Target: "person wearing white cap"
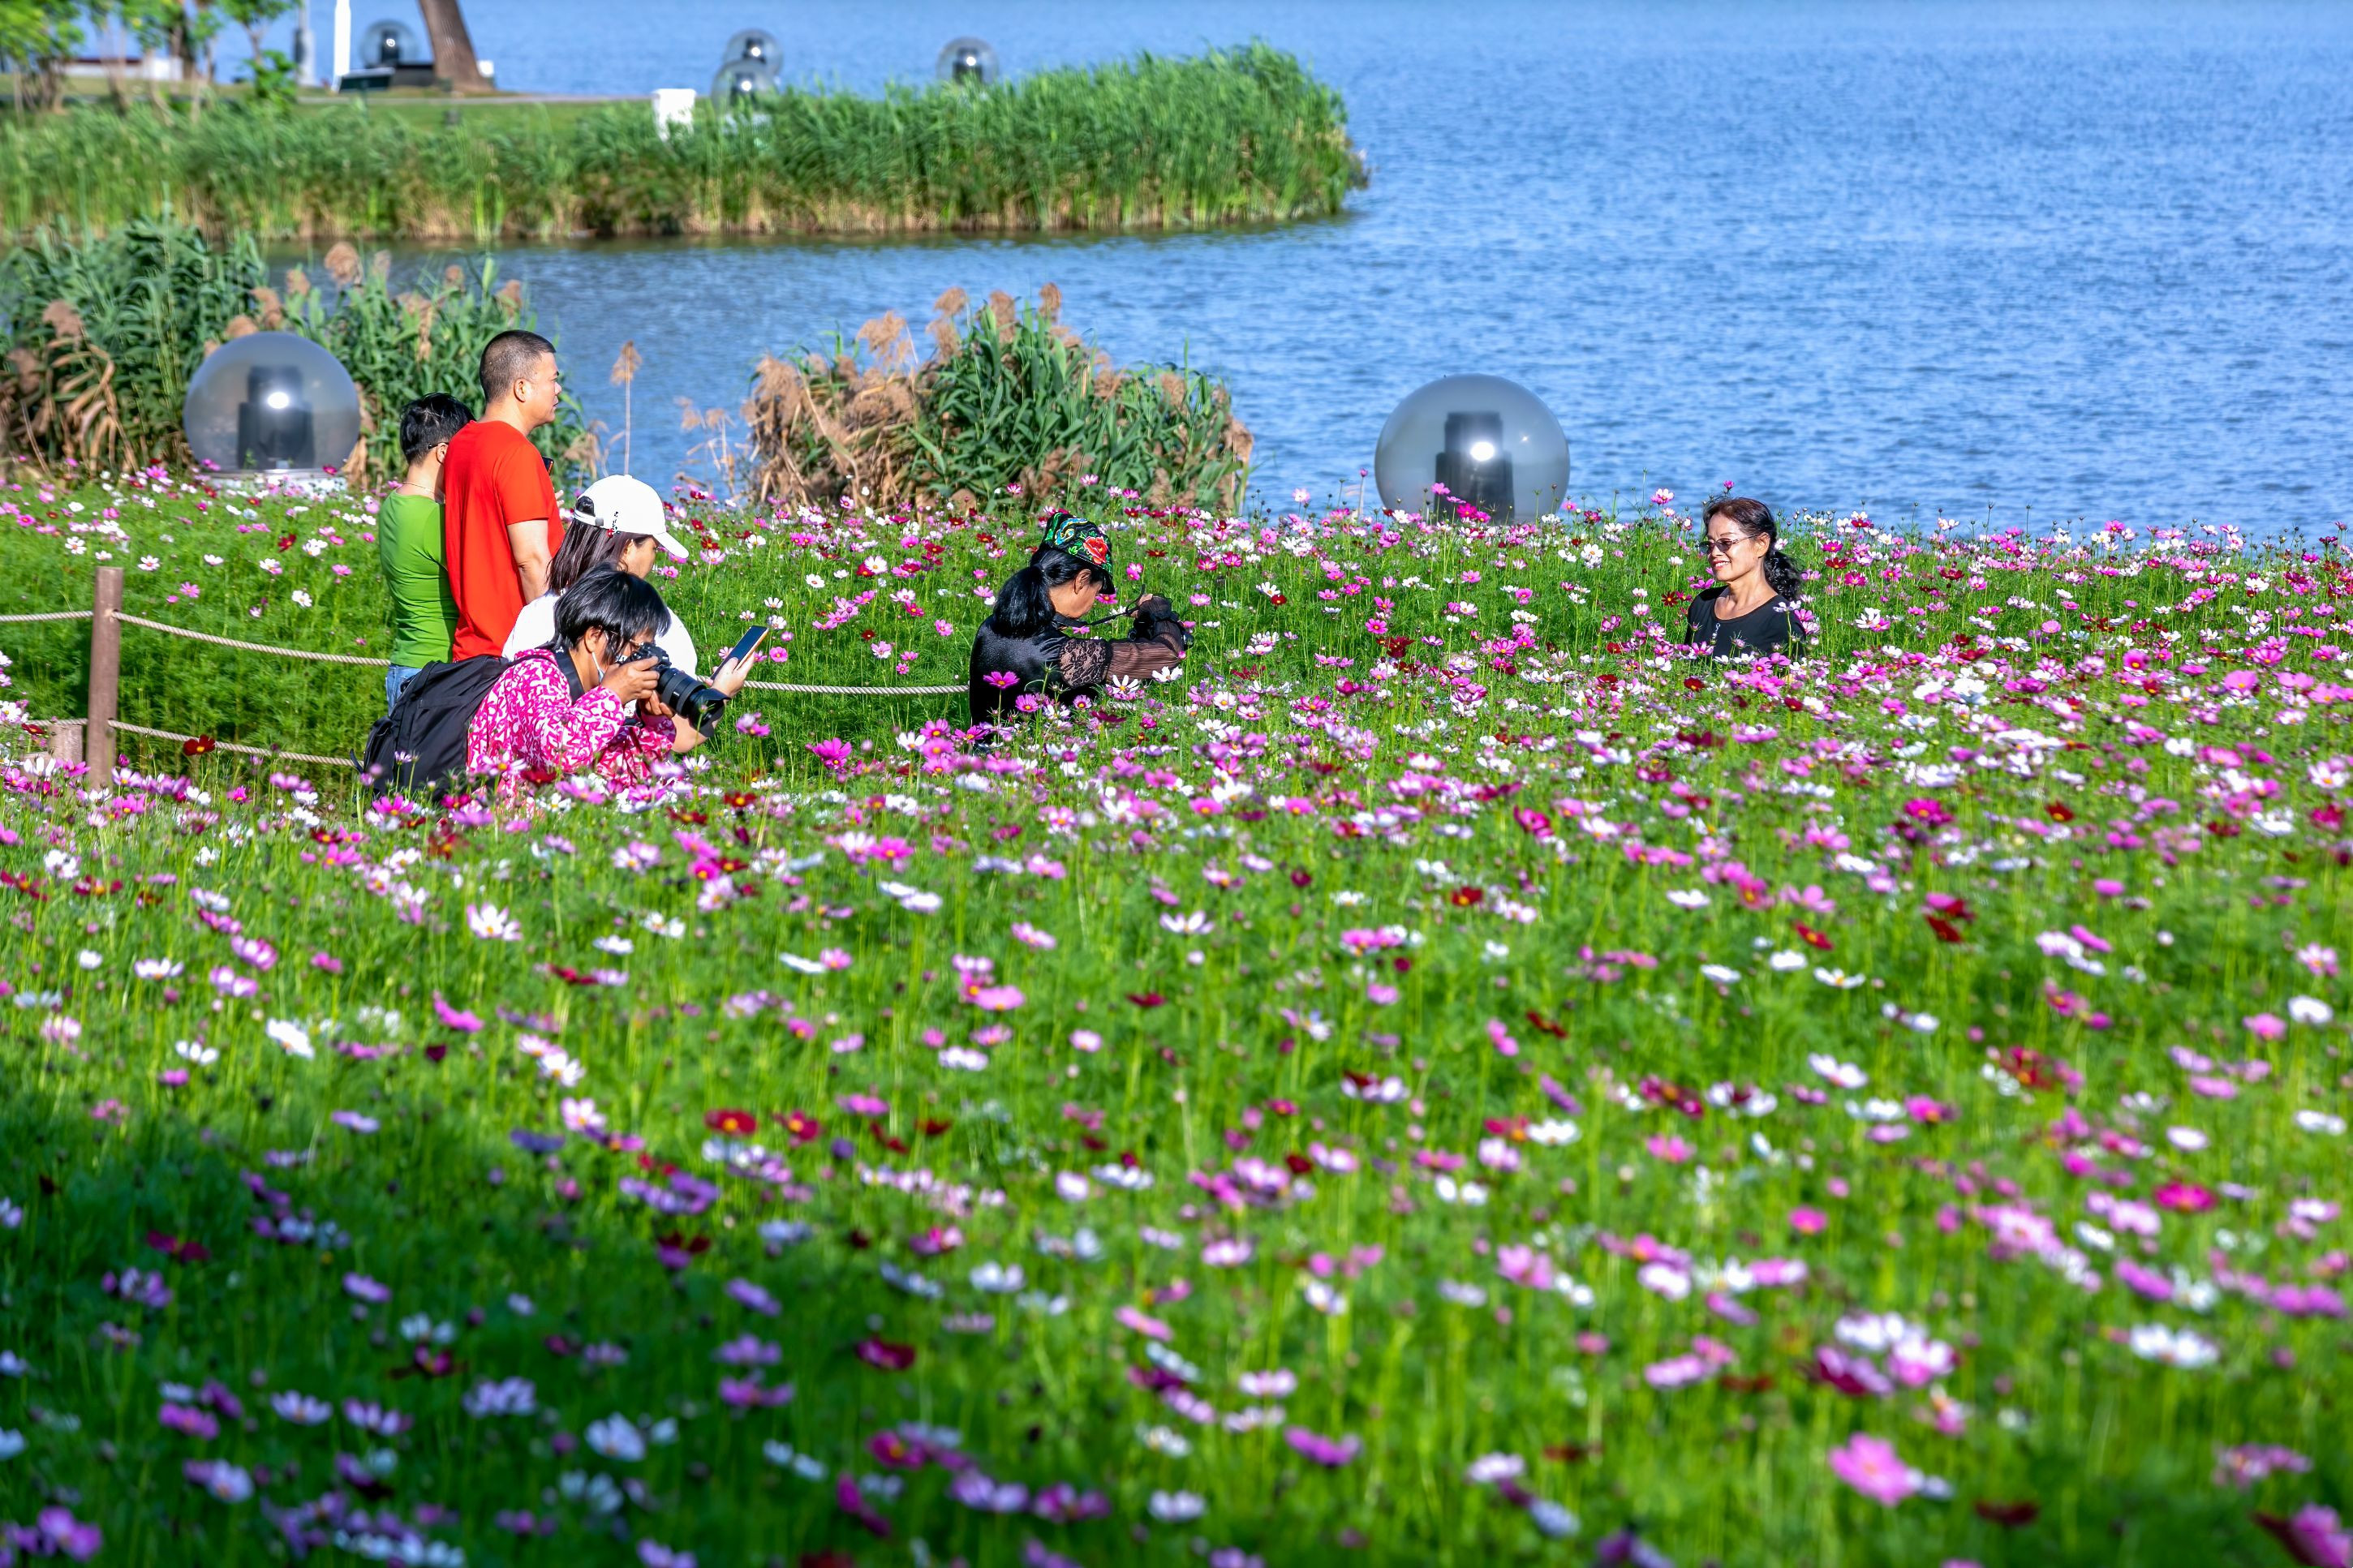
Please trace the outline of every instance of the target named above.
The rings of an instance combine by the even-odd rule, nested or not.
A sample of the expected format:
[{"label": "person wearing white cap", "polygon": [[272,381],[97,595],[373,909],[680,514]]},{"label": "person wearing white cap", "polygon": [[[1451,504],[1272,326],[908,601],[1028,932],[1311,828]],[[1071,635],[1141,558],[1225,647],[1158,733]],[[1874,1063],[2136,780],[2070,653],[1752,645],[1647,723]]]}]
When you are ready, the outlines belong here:
[{"label": "person wearing white cap", "polygon": [[[548,568],[548,592],[523,606],[501,652],[511,659],[528,648],[548,645],[555,637],[554,604],[564,592],[596,567],[607,565],[642,580],[649,576],[659,552],[684,561],[689,552],[669,529],[660,496],[645,481],[628,475],[607,475],[583,490],[566,515],[564,539]],[[674,613],[655,640],[675,668],[699,673],[694,642],[681,620]]]},{"label": "person wearing white cap", "polygon": [[[590,573],[606,566],[642,581],[649,578],[659,552],[684,561],[689,551],[669,529],[659,495],[646,482],[626,475],[610,475],[596,481],[576,499],[567,515],[563,541],[548,569],[549,591],[522,607],[502,651],[511,660],[530,648],[553,646],[556,640],[556,605],[564,594]],[[654,641],[675,668],[699,674],[695,644],[681,619],[672,612]],[[751,671],[729,665],[709,679],[711,684],[732,696],[739,690]],[[693,726],[679,719],[674,750],[693,750],[704,738]]]}]

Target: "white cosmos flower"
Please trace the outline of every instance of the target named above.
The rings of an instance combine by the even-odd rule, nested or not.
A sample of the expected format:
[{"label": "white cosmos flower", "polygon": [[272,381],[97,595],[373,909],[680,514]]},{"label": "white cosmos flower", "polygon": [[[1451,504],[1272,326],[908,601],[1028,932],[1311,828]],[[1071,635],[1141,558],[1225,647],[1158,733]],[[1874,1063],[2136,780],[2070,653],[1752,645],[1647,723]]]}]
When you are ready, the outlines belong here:
[{"label": "white cosmos flower", "polygon": [[2333,1020],[2334,1013],[2330,1005],[2320,999],[2307,995],[2297,995],[2288,1000],[2287,1008],[2290,1017],[2298,1023],[2318,1026],[2325,1026]]},{"label": "white cosmos flower", "polygon": [[1841,970],[1816,967],[1813,972],[1814,977],[1822,984],[1841,990],[1851,990],[1861,986],[1868,982],[1866,976],[1849,975]]},{"label": "white cosmos flower", "polygon": [[1207,1506],[1200,1496],[1186,1491],[1170,1492],[1156,1490],[1151,1494],[1147,1508],[1154,1518],[1168,1523],[1183,1522],[1200,1518]]},{"label": "white cosmos flower", "polygon": [[288,1054],[307,1059],[315,1056],[310,1033],[299,1025],[290,1020],[271,1019],[266,1024],[265,1032],[269,1038],[280,1046]]},{"label": "white cosmos flower", "polygon": [[1674,889],[1667,892],[1665,896],[1671,903],[1686,910],[1695,910],[1706,907],[1710,902],[1708,895],[1704,891],[1697,889]]},{"label": "white cosmos flower", "polygon": [[1024,1269],[1018,1264],[1003,1264],[991,1260],[975,1266],[970,1271],[969,1279],[973,1288],[986,1294],[1011,1294],[1022,1289],[1025,1280]]},{"label": "white cosmos flower", "polygon": [[1869,1082],[1868,1075],[1855,1064],[1841,1062],[1832,1056],[1817,1053],[1809,1057],[1809,1065],[1816,1073],[1841,1089],[1860,1089]]},{"label": "white cosmos flower", "polygon": [[510,916],[507,910],[495,904],[470,904],[466,907],[469,930],[480,939],[512,942],[521,940],[521,925]]},{"label": "white cosmos flower", "polygon": [[1802,969],[1807,966],[1807,961],[1803,954],[1792,951],[1784,950],[1774,952],[1767,961],[1769,967],[1774,971],[1783,973]]},{"label": "white cosmos flower", "polygon": [[1740,973],[1722,964],[1710,963],[1702,966],[1700,972],[1704,976],[1719,984],[1729,985],[1737,982],[1741,977]]},{"label": "white cosmos flower", "polygon": [[616,1414],[590,1425],[584,1435],[588,1446],[601,1456],[617,1462],[635,1462],[643,1458],[647,1450],[645,1438],[637,1426],[625,1416]]},{"label": "white cosmos flower", "polygon": [[2129,1330],[2128,1343],[2134,1353],[2145,1359],[2180,1368],[2192,1369],[2209,1366],[2219,1359],[2220,1350],[2213,1342],[2189,1330],[2174,1330],[2160,1324],[2144,1324]]}]

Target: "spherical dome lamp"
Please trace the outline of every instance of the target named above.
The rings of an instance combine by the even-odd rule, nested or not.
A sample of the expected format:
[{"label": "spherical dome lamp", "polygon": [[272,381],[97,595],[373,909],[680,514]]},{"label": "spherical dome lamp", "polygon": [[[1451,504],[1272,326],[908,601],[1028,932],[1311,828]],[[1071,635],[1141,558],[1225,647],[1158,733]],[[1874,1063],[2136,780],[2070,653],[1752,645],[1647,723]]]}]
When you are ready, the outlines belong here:
[{"label": "spherical dome lamp", "polygon": [[968,36],[955,38],[944,47],[937,58],[935,73],[939,81],[952,85],[989,86],[999,80],[1000,69],[997,54],[986,40]]},{"label": "spherical dome lamp", "polygon": [[1491,374],[1458,374],[1430,382],[1407,396],[1391,414],[1377,438],[1375,478],[1385,508],[1452,517],[1471,509],[1502,521],[1532,521],[1560,510],[1567,495],[1570,468],[1569,444],[1558,422],[1541,400],[1520,384]]},{"label": "spherical dome lamp", "polygon": [[361,437],[361,407],[358,387],[336,357],[319,343],[292,333],[264,331],[232,339],[207,355],[189,384],[184,404],[184,430],[191,451],[199,463],[228,474],[299,474],[343,465]]},{"label": "spherical dome lamp", "polygon": [[710,96],[713,103],[723,109],[750,103],[778,89],[775,71],[762,62],[751,59],[736,59],[722,67],[712,80]]},{"label": "spherical dome lamp", "polygon": [[750,60],[765,66],[773,73],[781,63],[781,46],[775,37],[763,29],[748,28],[738,32],[730,38],[723,54],[723,63],[731,64],[740,60]]},{"label": "spherical dome lamp", "polygon": [[396,67],[405,63],[420,63],[427,58],[416,32],[401,21],[387,19],[375,22],[364,32],[357,57],[361,68]]}]

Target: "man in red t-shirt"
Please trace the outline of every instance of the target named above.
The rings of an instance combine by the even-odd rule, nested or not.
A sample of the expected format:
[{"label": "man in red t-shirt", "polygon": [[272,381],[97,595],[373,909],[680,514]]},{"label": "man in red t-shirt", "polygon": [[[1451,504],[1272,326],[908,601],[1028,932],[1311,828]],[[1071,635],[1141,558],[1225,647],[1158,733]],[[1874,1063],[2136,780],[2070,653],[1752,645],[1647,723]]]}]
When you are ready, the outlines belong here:
[{"label": "man in red t-shirt", "polygon": [[562,389],[553,344],[546,339],[528,331],[507,331],[493,337],[481,353],[480,377],[485,402],[483,416],[451,437],[443,470],[445,492],[445,560],[459,616],[451,658],[500,654],[522,606],[545,592],[549,564],[564,531],[546,463],[528,438],[531,432],[554,421]]}]

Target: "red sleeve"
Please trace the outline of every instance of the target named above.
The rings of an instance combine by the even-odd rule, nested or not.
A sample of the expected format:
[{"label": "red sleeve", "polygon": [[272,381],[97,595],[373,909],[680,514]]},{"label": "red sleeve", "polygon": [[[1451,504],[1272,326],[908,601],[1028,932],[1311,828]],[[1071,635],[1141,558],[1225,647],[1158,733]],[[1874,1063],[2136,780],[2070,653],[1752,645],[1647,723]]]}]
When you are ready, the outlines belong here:
[{"label": "red sleeve", "polygon": [[489,477],[496,495],[497,511],[509,526],[535,520],[544,521],[548,526],[548,547],[552,554],[561,541],[562,526],[548,470],[537,452],[526,440],[518,439],[502,444],[490,469]]}]

